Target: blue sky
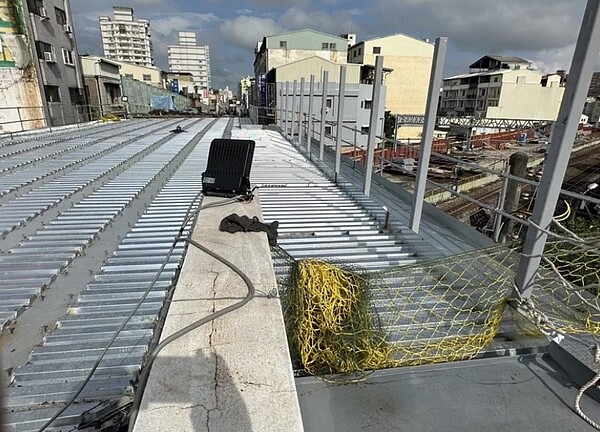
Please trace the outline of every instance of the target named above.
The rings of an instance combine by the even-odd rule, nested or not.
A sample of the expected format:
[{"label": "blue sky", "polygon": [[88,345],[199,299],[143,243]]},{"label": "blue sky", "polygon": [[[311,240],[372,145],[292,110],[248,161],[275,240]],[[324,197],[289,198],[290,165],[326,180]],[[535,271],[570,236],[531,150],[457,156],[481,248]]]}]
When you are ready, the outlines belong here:
[{"label": "blue sky", "polygon": [[485,54],[499,54],[520,56],[531,60],[540,71],[547,72],[569,68],[586,0],[392,0],[343,1],[339,0],[242,0],[238,1],[216,0],[136,0],[107,2],[95,0],[71,0],[79,52],[102,55],[98,19],[100,15],[112,16],[112,4],[133,7],[136,18],[150,19],[156,65],[167,70],[166,45],[177,42],[177,30],[196,31],[199,42],[210,46],[213,87],[221,88],[227,85],[234,89],[242,76],[252,75],[255,43],[264,36],[306,28],[311,28],[332,34],[354,32],[360,40],[397,33],[404,33],[417,38],[434,38],[446,35],[450,40],[445,69],[445,76],[466,71],[470,63]]}]

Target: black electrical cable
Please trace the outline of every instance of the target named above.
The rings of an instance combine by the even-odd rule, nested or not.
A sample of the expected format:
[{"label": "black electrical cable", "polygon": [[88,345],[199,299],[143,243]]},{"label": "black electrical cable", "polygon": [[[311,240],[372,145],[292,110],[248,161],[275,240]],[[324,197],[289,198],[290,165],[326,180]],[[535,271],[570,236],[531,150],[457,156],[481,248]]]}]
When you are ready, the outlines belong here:
[{"label": "black electrical cable", "polygon": [[130,413],[128,432],[132,432],[134,428],[142,398],[143,392],[150,374],[151,368],[154,361],[162,349],[169,344],[196,329],[216,319],[234,311],[242,307],[255,297],[256,290],[254,285],[247,275],[231,262],[195,241],[189,238],[184,238],[185,241],[224,264],[240,276],[247,286],[248,291],[245,297],[240,301],[213,313],[189,325],[167,337],[163,341],[158,344],[151,354],[147,357],[145,367],[141,374],[138,382],[138,386]]},{"label": "black electrical cable", "polygon": [[169,249],[166,257],[154,278],[134,308],[114,334],[90,370],[88,374],[76,391],[63,408],[62,408],[47,421],[37,432],[43,432],[73,404],[89,382],[101,362],[116,339],[136,313],[155,285],[173,253],[177,244],[181,239],[186,226],[200,211],[209,208],[217,207],[229,204],[240,200],[249,199],[253,197],[252,193],[244,195],[239,195],[235,197],[199,207],[196,211],[191,212],[191,217],[187,216],[179,231],[175,237]]}]

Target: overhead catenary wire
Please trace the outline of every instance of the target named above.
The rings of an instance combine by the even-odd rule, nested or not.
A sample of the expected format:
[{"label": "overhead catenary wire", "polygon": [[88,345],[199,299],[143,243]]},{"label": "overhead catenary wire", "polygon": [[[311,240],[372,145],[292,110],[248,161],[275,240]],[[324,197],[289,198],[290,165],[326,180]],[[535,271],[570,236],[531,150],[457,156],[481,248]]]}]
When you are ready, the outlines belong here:
[{"label": "overhead catenary wire", "polygon": [[[224,200],[200,206],[197,210],[192,211],[193,204],[189,206],[186,218],[180,229],[174,238],[169,248],[166,256],[152,281],[132,310],[112,336],[100,355],[91,368],[85,378],[75,392],[63,407],[58,411],[47,421],[43,425],[37,432],[43,432],[71,406],[73,405],[86,386],[90,381],[98,367],[117,338],[137,312],[157,282],[171,257],[177,245],[182,239],[187,224],[203,210],[205,209],[223,206],[242,200],[252,199],[253,196],[251,192],[248,194],[240,195]],[[201,192],[199,192],[193,202],[194,204],[199,199]]]}]

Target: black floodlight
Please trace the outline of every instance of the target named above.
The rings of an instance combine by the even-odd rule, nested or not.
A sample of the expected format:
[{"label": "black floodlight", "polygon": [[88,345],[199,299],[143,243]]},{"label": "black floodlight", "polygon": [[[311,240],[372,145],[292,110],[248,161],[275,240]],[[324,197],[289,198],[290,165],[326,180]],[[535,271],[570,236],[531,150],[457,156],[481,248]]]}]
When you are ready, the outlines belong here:
[{"label": "black floodlight", "polygon": [[203,195],[231,197],[246,194],[250,189],[250,182],[249,178],[253,157],[255,145],[255,141],[250,140],[228,139],[214,139],[211,143],[208,158],[206,171],[202,175]]}]

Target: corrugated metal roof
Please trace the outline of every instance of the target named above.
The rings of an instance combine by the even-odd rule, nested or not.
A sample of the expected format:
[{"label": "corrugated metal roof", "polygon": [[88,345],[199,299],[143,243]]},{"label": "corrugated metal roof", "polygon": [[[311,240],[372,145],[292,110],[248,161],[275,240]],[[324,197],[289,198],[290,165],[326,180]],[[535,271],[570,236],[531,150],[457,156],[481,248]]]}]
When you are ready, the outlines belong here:
[{"label": "corrugated metal roof", "polygon": [[[222,135],[228,120],[220,120],[203,138],[133,226],[116,250],[69,309],[67,315],[58,321],[58,327],[44,337],[43,345],[34,349],[27,364],[14,371],[14,383],[6,392],[5,406],[10,410],[6,417],[6,424],[15,426],[18,431],[32,431],[42,426],[72,394],[85,377],[105,345],[148,287],[167,254],[168,249],[192,205],[198,205],[198,193],[201,188],[201,179],[198,173],[204,170],[209,144],[213,139]],[[176,249],[151,293],[137,313],[117,339],[79,399],[55,424],[69,430],[78,424],[82,413],[107,400],[117,400],[128,391],[150,343],[167,290],[174,280],[185,250],[181,246]],[[190,133],[178,135],[134,166],[89,197],[83,200],[49,226],[45,236],[38,235],[22,246],[30,251],[31,241],[43,242],[35,246],[53,251],[53,246],[44,241],[50,238],[57,244],[53,230],[65,230],[58,222],[66,222],[78,230],[78,224],[98,211],[100,205],[111,214],[126,204],[130,196],[167,164],[209,121],[205,121],[191,128]],[[81,247],[91,234],[87,232],[66,241],[68,249]],[[101,214],[99,224],[108,216]]]}]

